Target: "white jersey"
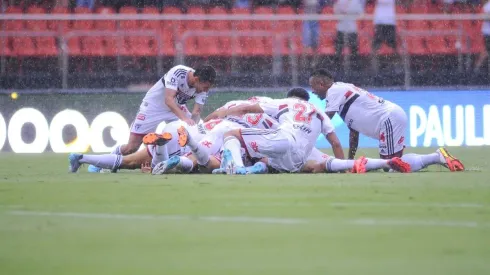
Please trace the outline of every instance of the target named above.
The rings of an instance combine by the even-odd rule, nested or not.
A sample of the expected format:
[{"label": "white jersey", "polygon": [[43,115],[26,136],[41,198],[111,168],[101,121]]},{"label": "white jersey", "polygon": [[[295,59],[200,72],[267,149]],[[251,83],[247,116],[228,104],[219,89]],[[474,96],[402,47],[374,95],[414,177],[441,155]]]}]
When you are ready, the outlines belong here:
[{"label": "white jersey", "polygon": [[[264,113],[264,114],[249,113],[241,116],[229,116],[224,119],[234,122],[245,128],[273,129],[276,129],[279,125],[275,119]],[[254,97],[253,100],[237,100],[228,102],[223,106],[218,109],[228,109],[242,105],[251,105],[256,104],[262,102],[268,102],[272,100],[271,98],[261,97]]]},{"label": "white jersey", "polygon": [[306,101],[295,98],[288,98],[284,99],[278,99],[263,103],[259,103],[264,112],[275,119],[279,122],[279,129],[289,133],[295,139],[296,147],[301,149],[306,156],[310,153],[319,135],[322,134],[326,135],[334,131],[334,128],[329,118],[322,112],[316,109],[314,105]]},{"label": "white jersey", "polygon": [[207,93],[196,93],[196,89],[188,85],[188,72],[194,72],[194,69],[181,65],[179,65],[172,68],[147,92],[140,107],[140,113],[151,114],[165,112],[171,112],[170,108],[165,103],[165,88],[177,91],[175,100],[177,104],[182,106],[186,104],[189,99],[195,98],[195,102],[198,104],[204,105],[207,98]]},{"label": "white jersey", "polygon": [[329,89],[327,93],[327,101],[326,112],[338,112],[340,116],[348,126],[350,128],[362,134],[378,140],[381,127],[388,117],[390,113],[396,105],[388,101],[378,97],[370,93],[363,89],[359,88],[352,84],[340,82],[335,82]]}]

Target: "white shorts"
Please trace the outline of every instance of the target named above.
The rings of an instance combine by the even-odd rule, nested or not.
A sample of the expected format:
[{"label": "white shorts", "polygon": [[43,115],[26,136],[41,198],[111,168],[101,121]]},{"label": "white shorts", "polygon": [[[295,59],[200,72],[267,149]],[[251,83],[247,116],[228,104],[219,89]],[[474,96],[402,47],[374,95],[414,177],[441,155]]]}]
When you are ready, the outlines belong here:
[{"label": "white shorts", "polygon": [[305,164],[305,158],[302,150],[296,150],[296,142],[294,138],[291,134],[279,129],[275,130],[269,130],[250,128],[240,129],[240,133],[244,142],[242,145],[246,150],[248,155],[252,158],[267,158],[269,166],[280,172],[291,172],[289,173],[299,172]]},{"label": "white shorts", "polygon": [[329,156],[326,154],[322,152],[318,149],[317,148],[313,148],[307,159],[307,161],[315,161],[319,163],[323,162],[327,160]]},{"label": "white shorts", "polygon": [[223,144],[223,137],[225,133],[232,130],[237,129],[243,128],[244,127],[232,121],[224,120],[218,124],[206,135],[199,141],[202,146],[208,151],[209,155],[213,155],[217,154],[221,151]]},{"label": "white shorts", "polygon": [[382,125],[380,130],[379,145],[379,154],[382,156],[390,156],[401,151],[405,148],[405,138],[407,123],[407,116],[404,110],[400,106],[396,106],[390,113],[388,119],[386,119]]},{"label": "white shorts", "polygon": [[[149,133],[155,132],[160,123],[164,122],[167,123],[178,120],[177,116],[173,112],[169,111],[153,112],[149,112],[140,109],[136,117],[131,125],[130,130],[131,134],[134,134],[143,136]],[[191,114],[185,105],[181,105],[181,110],[183,110],[190,119]]]}]

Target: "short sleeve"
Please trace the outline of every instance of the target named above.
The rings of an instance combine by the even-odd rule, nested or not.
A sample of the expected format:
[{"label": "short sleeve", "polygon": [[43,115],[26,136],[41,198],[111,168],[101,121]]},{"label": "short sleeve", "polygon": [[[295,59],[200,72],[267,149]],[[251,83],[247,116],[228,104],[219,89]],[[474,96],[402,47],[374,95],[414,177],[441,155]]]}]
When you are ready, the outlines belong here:
[{"label": "short sleeve", "polygon": [[344,89],[338,86],[333,86],[328,90],[326,100],[327,98],[326,111],[327,112],[338,112],[340,111],[340,107],[342,104],[343,99],[344,101]]},{"label": "short sleeve", "polygon": [[325,135],[327,135],[333,132],[334,132],[335,129],[330,119],[325,115],[323,115],[324,119],[322,125],[322,133]]},{"label": "short sleeve", "polygon": [[179,78],[175,75],[175,71],[176,70],[172,69],[168,71],[168,73],[163,77],[162,81],[164,82],[165,89],[166,88],[177,91],[178,89],[179,82]]},{"label": "short sleeve", "polygon": [[195,99],[195,103],[202,105],[204,105],[206,103],[208,95],[208,93],[203,92],[201,93],[196,93]]}]

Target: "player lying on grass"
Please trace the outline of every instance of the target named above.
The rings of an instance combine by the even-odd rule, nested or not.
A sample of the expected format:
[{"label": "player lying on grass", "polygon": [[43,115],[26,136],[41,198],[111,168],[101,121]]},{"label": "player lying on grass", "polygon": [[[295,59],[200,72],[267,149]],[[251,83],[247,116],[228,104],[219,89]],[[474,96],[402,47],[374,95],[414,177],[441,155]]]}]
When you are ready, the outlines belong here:
[{"label": "player lying on grass", "polygon": [[[120,169],[136,169],[141,167],[143,163],[151,162],[153,166],[167,159],[172,156],[178,157],[188,152],[188,148],[179,146],[177,139],[171,139],[178,136],[177,130],[182,126],[186,127],[188,131],[198,138],[202,138],[214,127],[221,121],[213,120],[206,123],[189,126],[185,122],[179,121],[171,122],[165,126],[163,135],[159,135],[159,141],[155,142],[155,134],[148,134],[143,138],[143,142],[147,145],[146,149],[138,151],[132,154],[124,156],[112,153],[110,154],[96,155],[72,153],[69,156],[69,168],[70,172],[77,172],[81,164],[90,164],[98,169],[110,169],[113,171]],[[186,158],[182,160],[183,165],[189,165]],[[89,171],[95,171],[93,169]]]},{"label": "player lying on grass", "polygon": [[[240,174],[249,174],[240,156],[240,148],[245,148],[250,158],[266,160],[267,165],[278,172],[287,172],[294,173],[302,171],[319,135],[323,133],[329,141],[335,140],[337,146],[333,146],[334,154],[343,158],[343,152],[330,120],[307,101],[309,97],[307,91],[301,88],[296,88],[294,93],[289,98],[254,104],[235,107],[220,111],[217,117],[237,116],[246,113],[265,113],[278,120],[279,126],[277,130],[247,129],[240,129],[227,132],[224,136],[224,148],[221,167],[215,173]],[[355,167],[365,167],[366,161],[362,157]],[[403,163],[400,159],[396,159],[397,162]],[[257,166],[267,167],[258,163]],[[365,168],[358,170],[363,173]],[[345,169],[352,169],[353,165]],[[327,167],[332,171],[332,167]]]},{"label": "player lying on grass", "polygon": [[[244,114],[244,115],[229,117],[224,119],[205,136],[200,139],[193,134],[190,134],[185,128],[181,127],[178,132],[179,136],[179,144],[190,148],[192,154],[187,157],[193,161],[195,167],[199,167],[200,172],[205,173],[209,173],[214,169],[219,168],[221,160],[220,157],[224,133],[234,129],[251,128],[253,127],[263,129],[273,129],[277,128],[277,121],[266,114]],[[180,172],[186,173],[191,171],[181,166],[182,158],[174,157],[154,167],[152,174],[162,174],[167,173],[175,169]],[[243,100],[232,101],[227,103],[217,110],[227,109],[235,106],[250,105],[256,102],[267,101],[271,100],[270,98],[260,97],[255,97],[245,101]],[[216,112],[214,112],[204,120],[206,121],[213,117]]]},{"label": "player lying on grass", "polygon": [[443,148],[438,149],[435,153],[426,155],[412,154],[403,155],[405,144],[405,134],[407,126],[407,116],[404,110],[396,104],[384,99],[378,97],[350,83],[335,82],[332,74],[325,69],[317,69],[311,76],[309,80],[310,85],[314,93],[322,99],[327,99],[326,113],[331,119],[337,112],[350,129],[349,149],[348,159],[353,159],[356,153],[358,147],[359,133],[375,139],[379,140],[379,150],[380,158],[385,159],[391,159],[394,157],[400,157],[404,161],[410,164],[413,171],[417,171],[431,164],[440,164],[446,167],[451,171],[464,171],[463,163],[450,154],[447,149]]}]

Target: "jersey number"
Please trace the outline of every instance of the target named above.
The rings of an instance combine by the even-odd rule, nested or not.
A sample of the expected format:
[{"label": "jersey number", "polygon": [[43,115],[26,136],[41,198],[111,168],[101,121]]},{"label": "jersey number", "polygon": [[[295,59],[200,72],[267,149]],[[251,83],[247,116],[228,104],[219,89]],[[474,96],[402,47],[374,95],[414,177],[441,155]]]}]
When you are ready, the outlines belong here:
[{"label": "jersey number", "polygon": [[305,104],[297,103],[293,106],[293,110],[297,112],[296,113],[294,117],[294,121],[299,122],[306,123],[310,123],[312,119],[312,117],[315,112],[313,111],[309,112],[311,113],[305,114],[306,110],[307,112],[307,107]]}]

